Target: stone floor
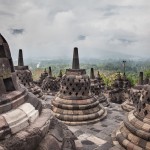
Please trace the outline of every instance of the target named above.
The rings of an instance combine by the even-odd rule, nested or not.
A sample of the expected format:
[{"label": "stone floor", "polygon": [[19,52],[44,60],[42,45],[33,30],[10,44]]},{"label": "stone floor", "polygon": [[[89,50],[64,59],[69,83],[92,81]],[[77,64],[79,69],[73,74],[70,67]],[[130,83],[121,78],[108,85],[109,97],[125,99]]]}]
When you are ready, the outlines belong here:
[{"label": "stone floor", "polygon": [[[109,107],[105,107],[107,110],[107,118],[97,123],[88,125],[76,126],[68,126],[68,127],[77,137],[81,142],[83,144],[84,150],[118,150],[118,148],[114,146],[113,147],[111,136],[112,131],[116,130],[119,125],[123,120],[125,117],[125,113],[122,109],[120,104],[110,103],[110,105]],[[51,103],[51,99],[55,98],[54,97],[49,95],[48,97],[47,95],[47,101],[50,106]]]},{"label": "stone floor", "polygon": [[81,139],[82,145],[83,143],[84,150],[110,150],[108,149],[114,150],[118,148],[113,147],[112,141],[111,139],[111,135],[112,131],[116,129],[124,118],[125,116],[125,111],[124,113],[120,106],[121,105],[112,103],[111,102],[110,107],[106,108],[108,112],[107,118],[106,118],[102,121],[95,124],[79,126],[68,126],[71,131],[77,136],[80,141]]}]

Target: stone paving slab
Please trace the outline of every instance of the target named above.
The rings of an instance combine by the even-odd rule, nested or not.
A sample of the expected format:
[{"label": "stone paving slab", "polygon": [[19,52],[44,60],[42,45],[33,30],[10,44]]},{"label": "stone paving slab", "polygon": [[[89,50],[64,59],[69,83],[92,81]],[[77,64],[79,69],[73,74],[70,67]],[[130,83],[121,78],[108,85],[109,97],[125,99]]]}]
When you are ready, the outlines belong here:
[{"label": "stone paving slab", "polygon": [[115,146],[113,146],[111,137],[111,133],[119,126],[120,122],[122,122],[125,117],[125,112],[121,109],[121,105],[112,103],[111,102],[110,107],[106,108],[108,112],[107,118],[97,123],[88,125],[78,126],[68,126],[68,127],[77,137],[81,142],[83,144],[84,150],[117,150]]}]

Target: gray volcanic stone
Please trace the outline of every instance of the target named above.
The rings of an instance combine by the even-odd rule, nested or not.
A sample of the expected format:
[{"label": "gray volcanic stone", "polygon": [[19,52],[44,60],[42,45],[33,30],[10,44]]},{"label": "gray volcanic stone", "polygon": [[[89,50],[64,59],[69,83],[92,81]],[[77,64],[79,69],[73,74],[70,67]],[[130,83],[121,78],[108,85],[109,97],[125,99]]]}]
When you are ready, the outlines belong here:
[{"label": "gray volcanic stone", "polygon": [[58,142],[52,135],[48,134],[43,140],[40,144],[38,148],[36,149],[39,150],[61,150],[60,145],[62,144]]}]

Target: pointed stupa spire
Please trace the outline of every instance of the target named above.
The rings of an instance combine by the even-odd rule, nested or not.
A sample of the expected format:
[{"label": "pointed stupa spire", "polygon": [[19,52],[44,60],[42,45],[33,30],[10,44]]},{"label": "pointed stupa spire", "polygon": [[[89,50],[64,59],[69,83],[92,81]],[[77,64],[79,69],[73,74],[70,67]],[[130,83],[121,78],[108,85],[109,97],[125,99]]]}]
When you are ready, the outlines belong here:
[{"label": "pointed stupa spire", "polygon": [[90,78],[93,79],[95,79],[94,70],[92,67],[90,73]]},{"label": "pointed stupa spire", "polygon": [[76,47],[75,46],[73,56],[72,69],[80,69],[79,60],[78,52],[78,48]]},{"label": "pointed stupa spire", "polygon": [[50,66],[49,69],[49,76],[52,77],[52,71]]},{"label": "pointed stupa spire", "polygon": [[139,85],[143,85],[143,72],[140,72],[139,75]]},{"label": "pointed stupa spire", "polygon": [[18,66],[24,66],[23,54],[22,49],[19,49],[18,62]]}]

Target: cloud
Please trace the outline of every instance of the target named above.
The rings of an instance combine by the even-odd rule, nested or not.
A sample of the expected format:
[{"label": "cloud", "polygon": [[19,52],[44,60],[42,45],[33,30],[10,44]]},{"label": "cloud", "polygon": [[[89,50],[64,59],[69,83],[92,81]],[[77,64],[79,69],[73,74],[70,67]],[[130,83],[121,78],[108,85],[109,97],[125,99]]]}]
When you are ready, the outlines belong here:
[{"label": "cloud", "polygon": [[10,30],[13,35],[22,34],[23,34],[24,30],[25,29],[10,29]]},{"label": "cloud", "polygon": [[58,0],[25,0],[27,1],[21,0],[0,0],[0,20],[2,21],[0,25],[0,31],[9,43],[13,57],[17,58],[19,48],[23,49],[25,57],[40,57],[45,56],[50,58],[59,57],[72,57],[72,53],[73,47],[79,47],[79,53],[81,57],[98,57],[105,52],[106,54],[110,51],[116,53],[123,53],[141,56],[150,56],[150,44],[149,40],[150,34],[150,15],[150,2],[141,0],[132,1],[130,0],[123,1],[117,0],[92,0],[72,1],[66,0],[62,1]]},{"label": "cloud", "polygon": [[0,15],[2,16],[9,17],[13,17],[14,15],[14,14],[10,12],[2,11],[0,9]]},{"label": "cloud", "polygon": [[77,39],[80,40],[85,40],[86,38],[87,37],[83,35],[79,35]]}]

